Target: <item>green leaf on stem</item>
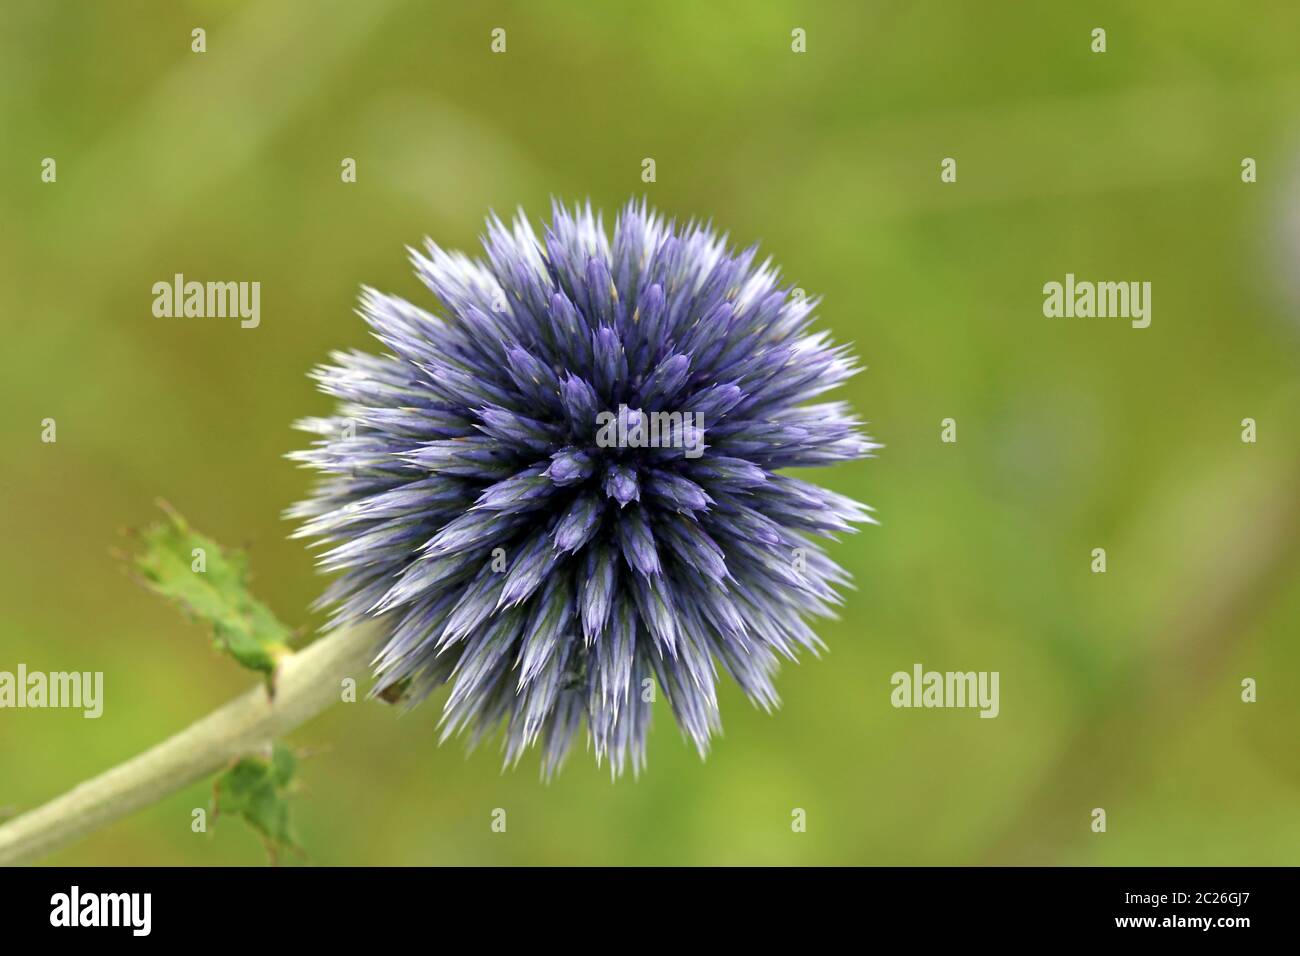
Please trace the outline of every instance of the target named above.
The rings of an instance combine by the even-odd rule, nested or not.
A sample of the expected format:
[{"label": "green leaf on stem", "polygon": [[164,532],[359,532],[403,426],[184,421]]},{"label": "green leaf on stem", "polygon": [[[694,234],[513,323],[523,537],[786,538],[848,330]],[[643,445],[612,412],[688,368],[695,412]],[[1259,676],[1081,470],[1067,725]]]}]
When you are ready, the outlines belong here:
[{"label": "green leaf on stem", "polygon": [[160,503],[168,518],[144,529],[139,535],[144,548],[130,560],[146,587],[181,606],[188,615],[211,626],[215,644],[243,666],[266,675],[268,686],[273,692],[273,676],[278,662],[290,652],[291,631],[248,590],[249,567],[247,556],[239,549],[226,550],[212,539],[190,528],[184,518],[164,503]]},{"label": "green leaf on stem", "polygon": [[298,848],[291,831],[289,806],[287,799],[297,766],[297,758],[289,747],[277,742],[272,747],[268,756],[248,756],[241,759],[216,779],[213,788],[213,803],[214,819],[222,813],[239,816],[260,836],[273,863],[277,861],[279,852],[285,849],[293,850]]}]

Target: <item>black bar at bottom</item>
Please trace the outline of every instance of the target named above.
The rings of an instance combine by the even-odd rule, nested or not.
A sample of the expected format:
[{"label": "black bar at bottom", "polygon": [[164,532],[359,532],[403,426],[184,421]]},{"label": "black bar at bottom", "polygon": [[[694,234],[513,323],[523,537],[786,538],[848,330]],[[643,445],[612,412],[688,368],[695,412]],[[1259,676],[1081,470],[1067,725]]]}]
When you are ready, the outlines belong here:
[{"label": "black bar at bottom", "polygon": [[200,942],[246,941],[368,946],[467,945],[473,940],[495,947],[513,935],[548,947],[569,939],[632,939],[667,941],[666,929],[693,925],[694,940],[718,931],[732,940],[779,929],[845,933],[861,941],[901,932],[909,938],[981,940],[1103,936],[1147,940],[1232,942],[1262,930],[1272,936],[1288,928],[1297,886],[1295,869],[1178,868],[1084,869],[831,869],[819,871],[764,869],[583,870],[294,868],[277,869],[43,868],[0,870],[0,933],[11,939],[37,934],[113,937],[130,945],[136,939]]}]

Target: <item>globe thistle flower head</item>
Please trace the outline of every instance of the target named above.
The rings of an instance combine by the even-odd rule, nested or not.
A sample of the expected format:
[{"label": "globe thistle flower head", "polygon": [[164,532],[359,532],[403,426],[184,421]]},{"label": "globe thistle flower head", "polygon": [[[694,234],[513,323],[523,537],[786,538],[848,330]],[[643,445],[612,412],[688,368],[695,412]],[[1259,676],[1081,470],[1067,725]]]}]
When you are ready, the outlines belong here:
[{"label": "globe thistle flower head", "polygon": [[558,205],[539,239],[521,212],[511,226],[489,218],[482,262],[429,244],[410,255],[418,275],[440,303],[437,313],[366,288],[359,312],[388,353],[338,352],[313,377],[339,403],[335,415],[297,423],[318,439],[292,457],[325,474],[311,497],[288,512],[326,548],[319,564],[338,575],[321,599],[334,610],[331,626],[375,615],[386,623],[386,642],[375,661],[377,694],[399,687],[412,703],[449,683],[442,719],[443,738],[464,732],[474,743],[502,728],[507,764],[540,742],[545,775],[555,772],[583,724],[598,763],[608,758],[613,773],[642,768],[653,701],[660,695],[702,756],[720,723],[716,690],[720,669],[766,710],[779,702],[772,682],[779,660],[821,646],[807,619],[830,614],[847,577],[814,540],[871,520],[867,507],[783,471],[856,459],[875,449],[843,402],[811,402],[856,372],[847,351],[810,327],[815,302],[793,293],[753,248],[736,253],[706,224],[669,222],[642,204],[628,203],[609,237],[589,206],[568,210]]}]

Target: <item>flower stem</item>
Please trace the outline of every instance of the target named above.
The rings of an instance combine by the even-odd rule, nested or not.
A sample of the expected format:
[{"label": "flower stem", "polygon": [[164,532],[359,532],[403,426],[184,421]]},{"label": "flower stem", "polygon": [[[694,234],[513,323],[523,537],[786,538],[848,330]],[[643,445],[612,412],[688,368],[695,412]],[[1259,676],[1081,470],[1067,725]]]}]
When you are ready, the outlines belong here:
[{"label": "flower stem", "polygon": [[350,676],[361,684],[377,646],[373,631],[363,626],[339,629],[285,658],[277,669],[274,698],[269,698],[265,684],[255,687],[158,745],[83,783],[63,795],[0,826],[0,866],[34,861],[227,766],[231,761],[260,750],[342,699],[341,681]]}]

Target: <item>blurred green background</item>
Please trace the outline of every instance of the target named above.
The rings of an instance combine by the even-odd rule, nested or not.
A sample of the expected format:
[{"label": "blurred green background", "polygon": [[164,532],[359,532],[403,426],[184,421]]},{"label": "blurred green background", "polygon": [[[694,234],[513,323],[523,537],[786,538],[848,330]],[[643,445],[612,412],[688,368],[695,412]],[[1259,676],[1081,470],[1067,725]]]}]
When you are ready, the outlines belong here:
[{"label": "blurred green background", "polygon": [[[108,703],[100,721],[54,710],[0,712],[0,807],[28,808],[157,741],[251,684],[196,628],[126,578],[107,552],[164,497],[218,540],[250,544],[257,590],[287,622],[300,625],[323,582],[279,515],[311,480],[281,457],[303,443],[290,421],[329,408],[305,375],[333,347],[376,346],[351,311],[362,282],[429,304],[403,252],[427,234],[446,247],[476,250],[484,213],[524,207],[539,222],[552,195],[613,208],[641,192],[669,215],[711,217],[743,245],[759,239],[793,282],[825,297],[820,319],[869,366],[845,391],[885,447],[878,458],[809,476],[875,505],[883,523],[832,547],[857,580],[843,619],[820,627],[831,653],[782,670],[783,709],[766,717],[729,686],[721,699],[726,733],[703,764],[661,710],[652,731],[648,773],[613,784],[579,746],[558,781],[540,784],[536,756],[503,775],[495,751],[435,746],[436,703],[404,716],[376,702],[337,706],[291,739],[325,751],[305,762],[295,814],[308,861],[321,864],[851,864],[1299,864],[1300,394],[1300,69],[1296,4],[793,3],[112,2],[7,1],[0,12],[0,273],[4,293],[0,417],[0,669],[104,670]],[[53,857],[59,863],[258,864],[259,842],[236,820],[193,835],[189,808],[207,805],[199,784]],[[1002,715],[892,709],[889,676],[918,662],[937,670],[999,670]],[[151,316],[153,282],[185,277],[262,282],[262,327]],[[1153,325],[1139,331],[1120,319],[1044,319],[1041,287],[1064,276],[1153,282]],[[1109,573],[1089,573],[1091,548],[1107,548]],[[1108,810],[1108,833],[1090,833],[1091,808]],[[359,182],[340,183],[341,158],[357,159]],[[958,182],[940,184],[939,162],[958,159]],[[1240,442],[1242,418],[1258,420],[1258,444]],[[491,28],[507,29],[507,53],[489,52]],[[1259,183],[1240,182],[1244,156],[1258,160]],[[944,417],[958,420],[958,443],[939,443]],[[1259,703],[1239,701],[1246,676],[1259,680]],[[1088,49],[1095,26],[1109,31],[1104,56]],[[39,441],[44,417],[58,420],[57,444]],[[56,185],[39,181],[45,156],[58,160]],[[190,52],[192,28],[207,29],[207,53]],[[807,30],[807,54],[791,53],[792,28]],[[640,182],[642,158],[657,160],[657,183]],[[495,807],[509,812],[506,834],[488,827]],[[807,833],[791,832],[794,807],[807,810]]]}]

